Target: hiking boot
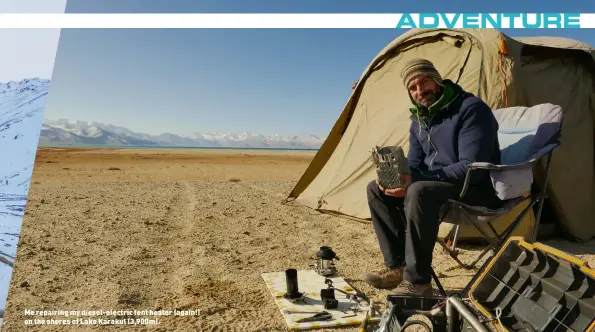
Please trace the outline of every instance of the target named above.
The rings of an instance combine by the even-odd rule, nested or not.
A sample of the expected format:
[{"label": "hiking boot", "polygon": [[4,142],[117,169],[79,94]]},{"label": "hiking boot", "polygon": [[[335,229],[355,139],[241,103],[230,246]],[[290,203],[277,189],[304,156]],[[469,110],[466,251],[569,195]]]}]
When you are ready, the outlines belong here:
[{"label": "hiking boot", "polygon": [[364,277],[365,281],[372,286],[379,289],[392,289],[400,285],[403,279],[403,266],[398,268],[386,268],[380,271],[367,273]]},{"label": "hiking boot", "polygon": [[390,292],[390,296],[391,295],[411,296],[409,295],[417,296],[428,296],[428,297],[433,295],[433,289],[431,283],[425,284],[412,284],[404,279],[403,282],[397,288]]}]

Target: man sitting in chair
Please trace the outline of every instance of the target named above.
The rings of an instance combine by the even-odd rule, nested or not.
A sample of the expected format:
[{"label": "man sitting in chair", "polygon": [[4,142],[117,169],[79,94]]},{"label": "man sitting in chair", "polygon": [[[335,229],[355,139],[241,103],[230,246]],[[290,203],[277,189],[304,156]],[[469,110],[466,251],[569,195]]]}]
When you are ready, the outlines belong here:
[{"label": "man sitting in chair", "polygon": [[[433,293],[431,282],[432,256],[439,229],[440,208],[449,199],[458,199],[462,189],[468,165],[473,162],[488,162],[496,164],[500,163],[500,151],[497,134],[498,124],[489,106],[480,99],[465,91],[457,84],[449,80],[444,80],[431,62],[424,59],[414,59],[406,64],[401,74],[403,81],[413,105],[411,109],[410,144],[407,158],[410,171],[402,173],[403,189],[386,189],[379,186],[377,181],[371,181],[366,189],[371,216],[386,268],[378,272],[369,273],[364,277],[367,283],[379,289],[395,289],[391,294],[410,295],[429,295]],[[473,175],[465,200],[466,204],[486,206],[497,199],[488,172],[478,172]]]}]

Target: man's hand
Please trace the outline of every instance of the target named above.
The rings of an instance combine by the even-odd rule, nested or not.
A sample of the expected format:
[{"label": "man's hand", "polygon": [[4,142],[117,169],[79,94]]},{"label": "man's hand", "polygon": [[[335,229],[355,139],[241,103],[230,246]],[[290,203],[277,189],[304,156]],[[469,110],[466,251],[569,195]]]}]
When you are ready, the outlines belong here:
[{"label": "man's hand", "polygon": [[405,197],[407,192],[408,187],[412,184],[412,176],[403,174],[400,177],[401,181],[403,182],[403,186],[400,188],[391,189],[387,189],[383,188],[380,184],[378,184],[379,188],[385,195],[400,198]]}]

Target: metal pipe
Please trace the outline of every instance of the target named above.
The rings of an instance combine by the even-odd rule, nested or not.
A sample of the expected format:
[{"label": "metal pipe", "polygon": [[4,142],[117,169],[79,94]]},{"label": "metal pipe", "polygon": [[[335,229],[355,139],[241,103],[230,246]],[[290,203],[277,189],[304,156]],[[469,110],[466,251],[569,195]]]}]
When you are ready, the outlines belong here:
[{"label": "metal pipe", "polygon": [[456,246],[460,229],[460,225],[456,225],[455,229],[454,240],[453,238],[452,249],[454,251],[456,251]]},{"label": "metal pipe", "polygon": [[388,300],[387,307],[381,317],[378,328],[373,332],[388,332],[390,327],[391,322],[392,322],[397,325],[397,331],[401,331],[401,327],[398,321],[398,317],[393,317],[397,307],[390,302]]},{"label": "metal pipe", "polygon": [[466,321],[472,326],[475,331],[482,332],[488,332],[488,330],[470,311],[465,305],[458,297],[454,296],[450,296],[447,300],[446,309],[447,316],[451,316],[448,318],[452,319],[453,315],[453,307],[457,312],[461,314]]},{"label": "metal pipe", "polygon": [[456,332],[455,326],[456,326],[455,314],[453,311],[452,304],[451,306],[447,300],[446,309],[447,327],[447,331],[450,332]]}]

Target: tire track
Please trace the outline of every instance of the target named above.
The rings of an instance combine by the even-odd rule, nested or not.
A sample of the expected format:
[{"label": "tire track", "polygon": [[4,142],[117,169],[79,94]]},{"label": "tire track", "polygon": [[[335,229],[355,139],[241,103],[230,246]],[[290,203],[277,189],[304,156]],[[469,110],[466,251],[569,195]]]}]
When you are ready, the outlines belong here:
[{"label": "tire track", "polygon": [[[257,318],[263,314],[262,299],[270,296],[263,284],[257,290],[246,286],[255,282],[260,282],[260,273],[254,270],[261,263],[254,261],[254,253],[240,252],[237,247],[243,247],[245,241],[251,241],[252,235],[257,233],[258,215],[250,203],[256,192],[243,183],[224,181],[198,182],[192,187],[196,204],[192,215],[189,219],[193,220],[190,235],[183,242],[200,244],[202,252],[192,257],[192,263],[196,272],[186,280],[185,287],[186,297],[193,297],[203,310],[201,331],[258,331],[267,325]],[[263,236],[259,234],[252,240],[258,240]]]},{"label": "tire track", "polygon": [[[205,238],[205,234],[224,234],[228,229],[222,229],[218,223],[214,223],[208,218],[204,218],[203,210],[210,205],[212,206],[212,201],[221,202],[226,201],[217,193],[229,191],[218,189],[220,182],[207,184],[205,188],[200,188],[204,193],[206,188],[215,189],[206,195],[198,195],[197,184],[189,182],[181,182],[179,200],[173,210],[170,221],[176,231],[172,234],[175,240],[168,244],[164,252],[175,253],[168,265],[171,272],[168,273],[169,287],[160,307],[182,310],[201,310],[201,317],[172,317],[164,319],[162,325],[170,327],[172,331],[182,328],[186,329],[191,325],[201,331],[208,331],[214,328],[222,328],[221,321],[234,331],[252,331],[261,327],[255,318],[260,314],[256,305],[245,309],[244,304],[256,303],[264,294],[247,292],[232,279],[228,278],[230,274],[229,268],[235,265],[227,259],[230,256],[214,253]],[[210,242],[212,246],[218,246],[218,242]],[[242,321],[238,327],[238,320]]]},{"label": "tire track", "polygon": [[[169,227],[169,232],[164,232],[158,240],[160,260],[166,262],[161,272],[165,275],[166,284],[157,285],[150,291],[156,300],[155,310],[195,310],[200,309],[200,303],[191,296],[187,296],[186,287],[189,279],[201,273],[193,262],[192,257],[201,252],[200,246],[192,242],[192,235],[195,230],[194,212],[198,203],[192,182],[176,182],[177,193],[164,220]],[[201,330],[201,316],[166,316],[161,319],[160,326],[167,327],[166,331],[174,331],[189,328]],[[153,283],[159,283],[157,279]]]},{"label": "tire track", "polygon": [[[168,307],[161,307],[160,302],[163,295],[168,295],[164,287],[169,279],[168,272],[172,269],[167,248],[163,243],[172,242],[167,240],[174,237],[177,226],[172,217],[184,199],[180,184],[171,182],[154,189],[164,191],[160,195],[168,198],[162,202],[155,201],[141,212],[148,218],[137,218],[135,236],[130,238],[124,248],[124,254],[119,261],[120,266],[117,275],[126,282],[118,282],[118,290],[119,296],[116,308],[144,310],[172,309]],[[139,325],[135,326],[126,326],[126,330],[146,331],[155,330],[153,325]],[[129,317],[140,319],[159,319],[161,327],[165,325],[162,317],[148,315]],[[114,329],[123,327],[117,325],[104,328]]]},{"label": "tire track", "polygon": [[171,249],[166,251],[177,253],[173,255],[174,267],[171,277],[172,293],[177,294],[184,294],[185,279],[195,274],[195,266],[191,258],[203,251],[199,245],[193,243],[192,236],[195,230],[195,210],[198,203],[194,186],[188,182],[180,183],[181,190],[179,208],[174,215],[176,227],[176,231],[172,239],[176,239],[170,245]]}]

